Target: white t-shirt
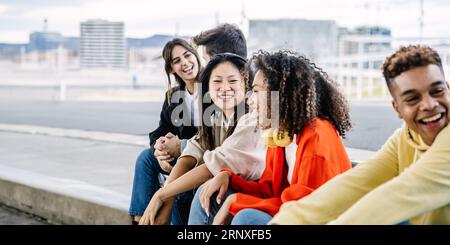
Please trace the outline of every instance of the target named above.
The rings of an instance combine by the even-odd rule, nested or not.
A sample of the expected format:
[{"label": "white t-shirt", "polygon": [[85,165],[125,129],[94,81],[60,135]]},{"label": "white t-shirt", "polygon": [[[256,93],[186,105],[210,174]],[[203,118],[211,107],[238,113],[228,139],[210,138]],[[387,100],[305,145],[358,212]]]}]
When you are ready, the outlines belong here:
[{"label": "white t-shirt", "polygon": [[191,117],[191,123],[193,123],[193,126],[200,126],[199,115],[199,110],[198,106],[196,102],[198,94],[199,93],[190,94],[186,89],[185,94],[186,94],[185,99],[186,99],[187,107],[190,113]]},{"label": "white t-shirt", "polygon": [[296,157],[297,144],[296,143],[295,137],[294,135],[292,143],[285,147],[285,156],[288,167],[288,173],[287,178],[289,183],[291,183],[291,181],[293,173],[295,167]]}]

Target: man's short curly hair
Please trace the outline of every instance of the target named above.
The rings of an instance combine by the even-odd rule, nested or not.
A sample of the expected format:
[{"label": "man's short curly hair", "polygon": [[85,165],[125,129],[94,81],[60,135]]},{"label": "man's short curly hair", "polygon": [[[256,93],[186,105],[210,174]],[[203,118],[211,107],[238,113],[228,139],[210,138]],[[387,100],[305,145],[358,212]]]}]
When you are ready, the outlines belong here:
[{"label": "man's short curly hair", "polygon": [[402,73],[411,69],[432,64],[439,66],[443,71],[441,58],[440,58],[438,53],[435,50],[428,46],[420,45],[410,45],[408,46],[403,46],[391,56],[387,57],[383,65],[383,75],[385,79],[387,86],[391,91],[391,83],[394,78],[398,76]]}]

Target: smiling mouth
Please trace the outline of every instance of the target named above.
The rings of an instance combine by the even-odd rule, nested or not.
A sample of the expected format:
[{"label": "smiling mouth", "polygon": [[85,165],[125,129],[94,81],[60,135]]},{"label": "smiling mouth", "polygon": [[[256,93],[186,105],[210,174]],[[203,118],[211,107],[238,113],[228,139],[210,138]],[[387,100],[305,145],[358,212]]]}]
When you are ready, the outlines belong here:
[{"label": "smiling mouth", "polygon": [[230,99],[234,98],[234,94],[230,95],[231,94],[227,94],[223,95],[218,95],[218,98],[225,101],[232,100]]},{"label": "smiling mouth", "polygon": [[425,118],[418,120],[418,122],[424,125],[431,125],[438,122],[439,121],[445,116],[445,113],[438,113],[440,114],[436,114],[430,117]]},{"label": "smiling mouth", "polygon": [[188,73],[192,72],[194,65],[192,65],[182,70],[184,73]]}]

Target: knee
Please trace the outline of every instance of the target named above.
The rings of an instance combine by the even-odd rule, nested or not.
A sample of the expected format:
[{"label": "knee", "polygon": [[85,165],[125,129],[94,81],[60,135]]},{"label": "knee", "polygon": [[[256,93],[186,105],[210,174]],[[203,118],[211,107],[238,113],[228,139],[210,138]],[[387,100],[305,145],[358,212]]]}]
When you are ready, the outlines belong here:
[{"label": "knee", "polygon": [[149,148],[144,150],[139,154],[139,155],[136,160],[135,166],[135,170],[138,171],[145,170],[151,168],[153,152]]},{"label": "knee", "polygon": [[260,210],[248,208],[249,209],[244,209],[238,212],[234,217],[231,224],[234,225],[260,225],[265,224],[269,221],[270,221],[269,215],[264,212],[260,211]]},{"label": "knee", "polygon": [[240,211],[234,216],[233,221],[239,221],[246,220],[251,217],[255,215],[255,212],[256,210],[248,208],[249,209],[244,209]]}]

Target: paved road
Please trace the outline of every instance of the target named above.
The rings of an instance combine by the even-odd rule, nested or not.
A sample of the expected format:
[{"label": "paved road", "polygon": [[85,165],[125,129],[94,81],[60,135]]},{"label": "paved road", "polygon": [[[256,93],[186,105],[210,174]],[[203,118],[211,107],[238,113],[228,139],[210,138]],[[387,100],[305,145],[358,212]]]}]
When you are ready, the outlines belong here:
[{"label": "paved road", "polygon": [[[3,99],[0,103],[0,123],[23,124],[29,124],[43,126],[66,128],[82,129],[87,130],[123,133],[141,135],[147,134],[149,130],[153,129],[158,125],[159,115],[161,108],[161,102],[129,103],[95,102],[66,102],[62,103],[47,101],[13,101],[7,102]],[[354,127],[345,141],[346,145],[350,147],[363,149],[374,150],[378,149],[401,123],[401,122],[394,113],[388,102],[373,102],[369,103],[351,103],[351,113],[354,124]]]},{"label": "paved road", "polygon": [[402,123],[392,108],[389,102],[376,102],[364,103],[358,102],[360,103],[351,103],[351,117],[353,121],[353,128],[349,133],[347,139],[343,140],[348,147],[375,151],[378,150],[397,128],[401,127]]},{"label": "paved road", "polygon": [[152,102],[144,103],[122,103],[100,102],[64,102],[64,103],[45,101],[18,101],[8,102],[0,101],[0,123],[27,124],[52,127],[110,132],[125,133],[141,135],[148,133],[149,129],[155,128],[158,123],[161,107],[161,103]]},{"label": "paved road", "polygon": [[44,221],[43,221],[36,217],[31,216],[27,214],[21,212],[15,209],[10,208],[3,205],[0,205],[0,225],[44,225],[48,224]]}]

